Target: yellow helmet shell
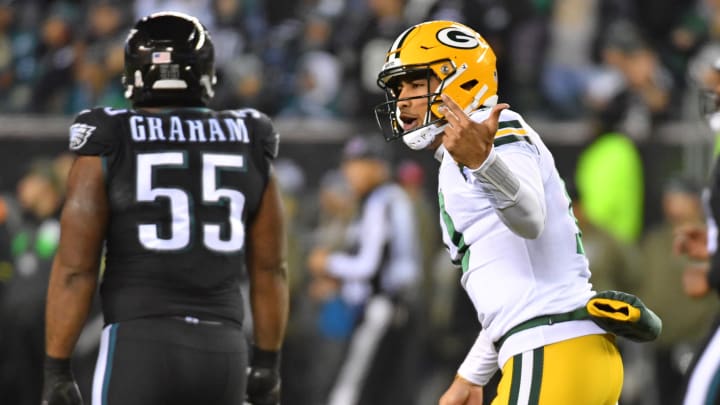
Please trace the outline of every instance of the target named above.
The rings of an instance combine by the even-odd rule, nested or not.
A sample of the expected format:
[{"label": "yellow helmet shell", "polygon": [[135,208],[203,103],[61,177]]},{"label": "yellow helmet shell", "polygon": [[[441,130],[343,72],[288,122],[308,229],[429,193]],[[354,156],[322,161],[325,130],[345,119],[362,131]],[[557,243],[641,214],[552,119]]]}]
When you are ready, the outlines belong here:
[{"label": "yellow helmet shell", "polygon": [[[450,21],[431,21],[414,25],[399,35],[388,52],[383,66],[378,78],[378,84],[385,88],[389,80],[407,73],[421,69],[430,69],[441,82],[439,89],[430,92],[448,94],[466,113],[482,106],[493,106],[497,99],[497,86],[496,57],[490,46],[480,34],[465,25]],[[431,111],[441,119],[444,115],[438,111],[439,103],[431,99]]]}]

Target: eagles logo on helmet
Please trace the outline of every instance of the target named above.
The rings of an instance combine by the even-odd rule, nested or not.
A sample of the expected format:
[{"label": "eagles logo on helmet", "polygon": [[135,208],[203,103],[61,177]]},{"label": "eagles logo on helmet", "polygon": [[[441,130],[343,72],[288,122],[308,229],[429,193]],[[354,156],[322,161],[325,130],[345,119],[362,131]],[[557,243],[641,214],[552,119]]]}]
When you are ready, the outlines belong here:
[{"label": "eagles logo on helmet", "polygon": [[[411,148],[417,150],[426,148],[445,127],[444,115],[439,111],[441,93],[447,94],[468,113],[481,107],[491,107],[497,103],[497,79],[495,54],[487,42],[474,30],[462,24],[449,21],[431,21],[418,24],[409,28],[398,36],[388,52],[383,66],[378,76],[378,85],[386,91],[386,101],[375,107],[375,117],[387,141],[402,138],[405,144]],[[427,78],[429,84],[433,74],[440,82],[438,87],[424,96],[412,98],[427,97],[428,111],[421,126],[405,132],[399,120],[397,102],[410,99],[398,99],[397,89],[400,80]]]},{"label": "eagles logo on helmet", "polygon": [[125,42],[125,69],[122,81],[125,88],[125,97],[131,100],[134,106],[195,106],[206,105],[214,95],[213,88],[216,82],[214,63],[214,49],[211,38],[206,28],[195,17],[177,12],[159,12],[141,19],[130,32]]}]

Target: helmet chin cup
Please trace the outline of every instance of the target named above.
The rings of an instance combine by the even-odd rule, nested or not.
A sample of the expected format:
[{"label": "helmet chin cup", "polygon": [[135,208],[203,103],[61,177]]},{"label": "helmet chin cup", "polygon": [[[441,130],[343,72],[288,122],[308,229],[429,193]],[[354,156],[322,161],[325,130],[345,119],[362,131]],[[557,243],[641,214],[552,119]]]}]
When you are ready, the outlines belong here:
[{"label": "helmet chin cup", "polygon": [[403,141],[411,150],[421,150],[425,149],[432,144],[438,134],[443,133],[446,124],[440,126],[434,125],[427,126],[411,131],[401,137]]}]

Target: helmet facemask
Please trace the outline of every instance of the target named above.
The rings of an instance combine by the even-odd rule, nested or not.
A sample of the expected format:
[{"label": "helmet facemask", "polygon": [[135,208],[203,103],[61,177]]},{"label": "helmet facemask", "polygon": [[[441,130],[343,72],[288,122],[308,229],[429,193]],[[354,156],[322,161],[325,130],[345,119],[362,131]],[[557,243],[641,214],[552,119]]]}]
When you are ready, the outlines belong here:
[{"label": "helmet facemask", "polygon": [[[441,103],[440,97],[446,81],[438,79],[440,83],[433,91],[431,87],[431,77],[437,78],[431,66],[439,62],[434,62],[430,64],[398,67],[383,71],[378,78],[378,85],[385,90],[386,101],[376,106],[374,111],[377,122],[382,131],[384,137],[388,141],[402,138],[408,146],[414,149],[422,149],[431,143],[435,136],[443,131],[446,124],[443,115],[439,113],[438,108]],[[427,103],[426,112],[422,122],[418,126],[407,131],[403,128],[398,103],[418,99],[425,99]],[[411,82],[420,79],[426,80],[428,92],[426,94],[409,97],[399,98],[399,86],[401,81]],[[452,61],[442,61],[452,67]]]},{"label": "helmet facemask", "polygon": [[[489,45],[477,32],[460,23],[439,20],[420,23],[407,29],[397,37],[388,51],[384,64],[378,77],[378,86],[385,90],[388,101],[375,107],[375,116],[387,140],[402,139],[411,149],[423,149],[434,140],[435,136],[443,132],[446,122],[440,108],[441,102],[439,97],[441,93],[450,97],[468,114],[481,107],[490,107],[497,102],[497,76],[494,53]],[[418,71],[424,73],[428,79],[434,76],[440,82],[435,90],[428,86],[427,100],[428,113],[420,125],[410,127],[402,123],[398,108],[398,103],[406,100],[397,100],[398,94],[393,88],[394,82]],[[404,131],[403,126],[410,129]]]}]

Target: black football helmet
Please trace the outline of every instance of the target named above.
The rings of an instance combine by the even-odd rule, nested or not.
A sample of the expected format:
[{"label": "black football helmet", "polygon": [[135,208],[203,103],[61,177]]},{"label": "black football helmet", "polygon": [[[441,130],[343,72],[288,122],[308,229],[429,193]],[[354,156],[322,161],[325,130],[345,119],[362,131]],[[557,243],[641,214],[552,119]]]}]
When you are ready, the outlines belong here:
[{"label": "black football helmet", "polygon": [[141,19],[130,32],[125,42],[125,69],[122,81],[125,88],[125,96],[135,107],[164,106],[193,106],[206,105],[214,94],[213,87],[216,82],[214,63],[214,48],[208,30],[194,17],[183,13],[166,11],[152,14]]}]

